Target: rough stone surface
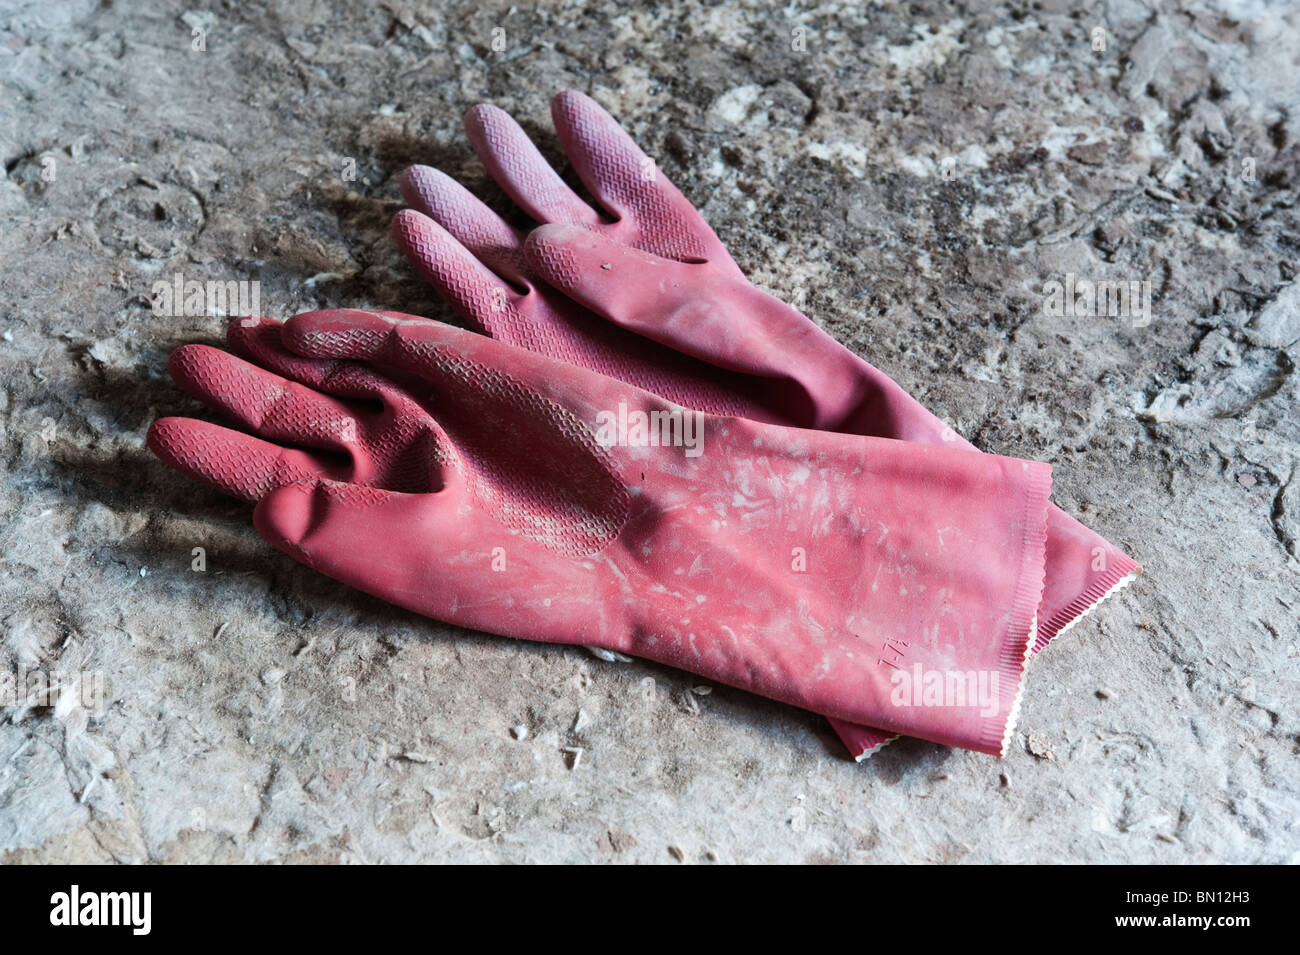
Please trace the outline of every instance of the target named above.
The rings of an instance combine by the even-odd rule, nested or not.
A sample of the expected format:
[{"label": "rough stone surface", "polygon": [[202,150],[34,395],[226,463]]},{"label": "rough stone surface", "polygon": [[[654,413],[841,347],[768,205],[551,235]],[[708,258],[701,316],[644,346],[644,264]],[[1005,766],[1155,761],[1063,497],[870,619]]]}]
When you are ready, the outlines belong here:
[{"label": "rough stone surface", "polygon": [[[5,476],[0,485],[0,663],[69,675],[52,701],[6,701],[0,721],[0,851],[6,861],[956,861],[1281,862],[1300,854],[1297,412],[1300,131],[1300,7],[1261,2],[959,3],[785,5],[681,2],[640,9],[596,0],[525,10],[504,2],[209,3],[7,2],[0,6],[0,368]],[[555,157],[547,99],[565,86],[589,91],[617,115],[703,211],[752,277],[802,307],[988,449],[1053,462],[1057,502],[1142,559],[1148,573],[1033,662],[1017,744],[1004,761],[903,740],[861,766],[848,760],[820,718],[656,668],[462,632],[407,615],[300,568],[254,535],[247,508],[186,483],[144,450],[145,427],[158,414],[197,411],[165,378],[165,356],[180,342],[220,340],[220,316],[158,317],[149,309],[153,282],[172,278],[260,281],[262,312],[280,317],[315,306],[385,306],[448,319],[387,238],[401,168],[421,160],[462,178],[504,210],[459,130],[464,109],[487,99],[516,114]],[[1070,276],[1151,283],[1151,318],[1047,314],[1043,286]],[[77,674],[103,676],[103,710],[81,706]]]}]

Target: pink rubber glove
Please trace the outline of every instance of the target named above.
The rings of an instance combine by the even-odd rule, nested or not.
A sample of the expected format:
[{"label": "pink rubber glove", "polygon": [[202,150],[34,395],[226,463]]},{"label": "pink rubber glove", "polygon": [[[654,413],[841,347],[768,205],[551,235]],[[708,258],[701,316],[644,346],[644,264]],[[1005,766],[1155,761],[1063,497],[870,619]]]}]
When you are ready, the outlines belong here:
[{"label": "pink rubber glove", "polygon": [[[345,583],[432,618],[511,637],[597,646],[661,662],[813,711],[998,755],[1009,735],[1041,590],[1049,465],[882,439],[794,429],[687,411],[634,386],[460,329],[389,313],[326,311],[296,316],[281,331],[282,342],[304,359],[277,356],[260,319],[236,320],[229,337],[239,351],[284,367],[307,385],[215,348],[184,345],[168,364],[177,383],[254,434],[184,418],[160,418],[149,431],[148,444],[164,462],[256,505],[258,533],[293,557]],[[678,420],[677,445],[638,441],[635,421]],[[601,437],[607,414],[632,427]],[[400,380],[375,369],[396,367]]]},{"label": "pink rubber glove", "polygon": [[[529,240],[448,176],[428,167],[412,167],[401,180],[408,205],[394,220],[394,235],[419,272],[468,320],[489,335],[626,381],[693,408],[804,427],[976,450],[881,372],[847,350],[803,315],[749,283],[702,217],[604,110],[583,94],[566,91],[553,98],[552,113],[559,139],[578,176],[603,209],[597,212],[566,185],[510,116],[490,105],[475,106],[466,116],[466,130],[481,160],[506,193],[541,226]],[[1049,510],[1046,581],[1034,647],[1036,652],[1140,572],[1137,562],[1053,505]],[[893,738],[893,733],[836,723],[836,731],[859,759]],[[612,242],[652,254],[638,258]]]}]

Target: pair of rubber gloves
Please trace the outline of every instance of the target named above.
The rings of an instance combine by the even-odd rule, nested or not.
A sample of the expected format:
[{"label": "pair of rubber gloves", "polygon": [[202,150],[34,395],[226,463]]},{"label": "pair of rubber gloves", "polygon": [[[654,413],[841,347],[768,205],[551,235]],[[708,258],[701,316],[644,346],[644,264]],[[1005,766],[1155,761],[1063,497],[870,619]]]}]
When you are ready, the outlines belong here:
[{"label": "pair of rubber gloves", "polygon": [[826,715],[859,758],[901,733],[1000,755],[1008,744],[1027,658],[1140,570],[1132,559],[1050,504],[1048,465],[977,452],[883,374],[841,346],[800,313],[750,284],[699,214],[602,108],[578,92],[563,92],[553,100],[553,118],[564,151],[599,209],[574,194],[509,115],[483,104],[466,115],[469,138],[491,176],[539,227],[521,232],[440,171],[416,166],[401,177],[408,208],[394,219],[394,236],[425,278],[481,334],[397,313],[350,310],[307,312],[282,324],[253,316],[230,323],[227,352],[198,344],[177,349],[168,368],[179,386],[237,423],[240,431],[188,418],[161,418],[150,429],[148,444],[165,463],[255,505],[254,526],[272,545],[337,580],[435,619],[516,638],[593,646],[657,661]]}]

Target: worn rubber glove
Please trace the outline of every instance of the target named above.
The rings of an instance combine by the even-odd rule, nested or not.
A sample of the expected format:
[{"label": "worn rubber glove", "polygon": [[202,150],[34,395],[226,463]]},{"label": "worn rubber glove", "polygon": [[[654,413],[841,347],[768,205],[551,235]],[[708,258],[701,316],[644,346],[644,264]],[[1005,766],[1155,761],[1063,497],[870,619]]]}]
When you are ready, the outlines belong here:
[{"label": "worn rubber glove", "polygon": [[[402,177],[402,191],[410,207],[393,220],[395,238],[421,273],[468,320],[491,336],[619,378],[692,408],[805,427],[976,450],[881,372],[847,350],[802,314],[750,284],[702,217],[604,110],[581,93],[566,91],[553,98],[552,114],[560,142],[577,175],[600,206],[599,211],[577,196],[544,159],[523,130],[504,112],[487,104],[474,107],[465,118],[469,139],[494,180],[540,227],[531,236],[511,226],[452,179],[430,167],[414,166]],[[1040,649],[1141,571],[1137,562],[1053,505],[1049,510],[1046,581],[1034,650]],[[893,738],[893,734],[836,723],[836,730],[859,759]]]},{"label": "worn rubber glove", "polygon": [[1011,727],[1041,587],[1050,468],[1044,464],[876,438],[794,429],[693,412],[625,383],[454,327],[393,314],[331,310],[300,315],[285,323],[280,338],[300,359],[275,350],[275,323],[237,319],[229,336],[235,350],[292,374],[297,380],[202,344],[179,348],[168,365],[177,384],[253,433],[178,417],[154,422],[147,443],[163,462],[257,504],[253,519],[261,536],[297,559],[342,582],[432,618],[507,636],[598,647],[647,658],[826,715],[1000,755]]}]

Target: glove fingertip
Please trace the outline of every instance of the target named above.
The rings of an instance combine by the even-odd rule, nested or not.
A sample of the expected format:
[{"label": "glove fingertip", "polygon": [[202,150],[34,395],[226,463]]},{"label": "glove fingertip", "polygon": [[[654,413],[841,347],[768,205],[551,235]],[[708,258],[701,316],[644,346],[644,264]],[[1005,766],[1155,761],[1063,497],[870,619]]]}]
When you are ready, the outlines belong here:
[{"label": "glove fingertip", "polygon": [[399,189],[404,199],[408,205],[419,205],[428,181],[436,176],[438,171],[432,167],[418,164],[409,167],[402,171],[398,178]]},{"label": "glove fingertip", "polygon": [[326,309],[297,314],[287,321],[281,329],[281,342],[289,349],[299,355],[311,358],[361,358],[372,357],[381,351],[386,337],[393,327],[393,322],[376,313],[350,309]]},{"label": "glove fingertip", "polygon": [[165,465],[184,474],[194,474],[193,461],[195,422],[191,419],[170,416],[157,419],[150,425],[146,435],[146,447]]},{"label": "glove fingertip", "polygon": [[269,344],[278,340],[281,323],[273,319],[256,316],[248,316],[231,319],[226,328],[226,340],[228,347],[244,358],[252,360],[250,356],[259,353]]},{"label": "glove fingertip", "polygon": [[[441,227],[424,212],[416,209],[401,209],[393,217],[390,224],[390,231],[399,247],[422,271],[434,276],[438,275],[439,249],[442,243]],[[408,198],[413,205],[421,204]]]},{"label": "glove fingertip", "polygon": [[475,122],[492,117],[496,114],[501,114],[505,112],[493,104],[485,102],[481,102],[470,107],[466,112],[464,116],[464,121],[467,126],[473,121]]},{"label": "glove fingertip", "polygon": [[146,435],[146,445],[154,455],[169,463],[172,456],[172,448],[185,429],[187,419],[180,417],[169,416],[156,419],[150,426]]},{"label": "glove fingertip", "polygon": [[589,113],[593,111],[599,114],[610,115],[594,99],[574,88],[561,91],[554,95],[551,101],[551,109],[554,118],[578,112]]},{"label": "glove fingertip", "polygon": [[[414,237],[424,230],[427,216],[414,209],[405,208],[398,211],[393,217],[390,223],[390,231],[393,237],[400,247],[408,254],[412,248],[417,247],[417,243],[413,241]],[[405,188],[403,188],[406,201],[413,205],[417,203],[411,196],[405,196]]]}]

